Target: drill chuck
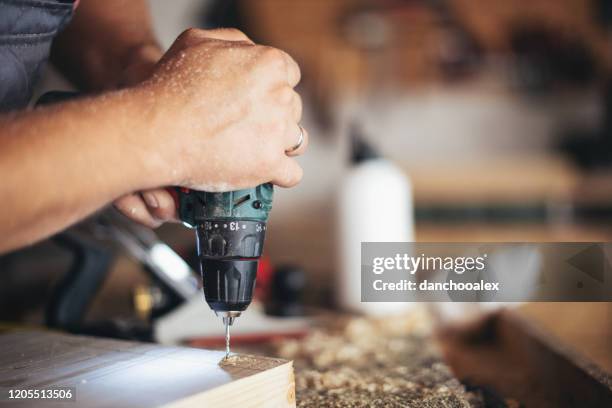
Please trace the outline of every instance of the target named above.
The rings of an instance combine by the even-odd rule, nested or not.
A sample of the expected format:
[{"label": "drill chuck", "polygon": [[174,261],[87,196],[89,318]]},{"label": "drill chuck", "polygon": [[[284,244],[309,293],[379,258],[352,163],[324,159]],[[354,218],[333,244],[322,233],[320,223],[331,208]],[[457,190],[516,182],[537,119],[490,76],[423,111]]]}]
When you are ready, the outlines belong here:
[{"label": "drill chuck", "polygon": [[228,260],[200,259],[203,287],[205,298],[210,307],[216,312],[244,311],[251,302],[255,284],[258,261],[237,259]]}]

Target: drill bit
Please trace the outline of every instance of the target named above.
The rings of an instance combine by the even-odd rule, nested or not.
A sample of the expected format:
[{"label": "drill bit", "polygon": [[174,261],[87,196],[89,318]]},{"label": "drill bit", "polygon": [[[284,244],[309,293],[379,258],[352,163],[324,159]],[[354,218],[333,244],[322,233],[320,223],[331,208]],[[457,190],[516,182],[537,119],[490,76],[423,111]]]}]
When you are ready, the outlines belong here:
[{"label": "drill bit", "polygon": [[229,319],[223,319],[225,324],[225,346],[226,350],[225,359],[229,358],[230,354],[230,330]]},{"label": "drill bit", "polygon": [[236,315],[234,314],[233,316],[228,314],[229,315],[222,316],[222,320],[225,327],[225,337],[226,349],[226,353],[224,358],[227,359],[230,355],[230,326],[232,326]]},{"label": "drill bit", "polygon": [[230,326],[232,326],[235,320],[235,318],[241,315],[241,312],[237,311],[226,311],[222,312],[214,312],[221,317],[225,328],[225,335],[226,351],[224,359],[230,358]]}]

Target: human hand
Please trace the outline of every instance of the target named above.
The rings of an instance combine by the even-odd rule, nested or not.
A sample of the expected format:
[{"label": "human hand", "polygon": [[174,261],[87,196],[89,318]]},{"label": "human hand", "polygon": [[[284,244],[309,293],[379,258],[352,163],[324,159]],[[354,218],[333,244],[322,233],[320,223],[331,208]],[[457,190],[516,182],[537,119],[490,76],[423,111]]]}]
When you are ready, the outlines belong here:
[{"label": "human hand", "polygon": [[[165,162],[174,164],[162,171],[172,176],[169,184],[185,186],[205,191],[228,191],[260,184],[269,181],[289,188],[302,178],[302,170],[291,157],[304,153],[308,140],[305,130],[303,143],[299,149],[286,153],[298,141],[300,129],[297,124],[301,117],[301,97],[292,89],[300,79],[299,69],[293,59],[283,52],[269,47],[257,46],[242,33],[236,30],[200,30],[190,29],[181,35],[153,70],[153,76],[142,85],[163,102],[162,113],[169,107],[169,112],[157,114],[164,128],[168,129],[162,144],[171,147],[167,152],[177,152],[182,159],[173,158]],[[174,198],[164,189],[153,189],[121,197],[115,204],[118,209],[129,217],[147,225],[156,226],[165,221],[177,219]],[[130,77],[139,79],[137,70],[130,70]],[[144,72],[151,72],[145,63]]]},{"label": "human hand", "polygon": [[298,141],[300,134],[299,122],[302,112],[301,97],[292,89],[300,80],[300,70],[292,58],[280,50],[255,44],[238,30],[204,30],[190,29],[181,34],[157,65],[151,77],[139,86],[152,106],[147,116],[153,131],[147,144],[151,160],[159,164],[155,175],[163,185],[177,185],[205,191],[231,191],[268,182],[287,187],[297,184],[302,176],[302,170],[293,157],[304,152],[307,144],[307,133],[299,149],[286,153]]}]

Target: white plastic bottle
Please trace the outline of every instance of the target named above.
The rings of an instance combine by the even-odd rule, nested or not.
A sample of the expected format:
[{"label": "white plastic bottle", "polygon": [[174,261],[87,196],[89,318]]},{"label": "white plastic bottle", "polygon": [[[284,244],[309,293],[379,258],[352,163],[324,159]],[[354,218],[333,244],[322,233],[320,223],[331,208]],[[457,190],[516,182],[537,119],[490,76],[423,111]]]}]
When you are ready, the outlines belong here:
[{"label": "white plastic bottle", "polygon": [[338,265],[339,275],[335,286],[337,299],[341,308],[370,315],[385,315],[404,312],[412,303],[392,302],[361,302],[361,242],[414,242],[414,217],[412,187],[408,178],[399,168],[390,161],[381,157],[357,134],[352,134],[351,139],[351,163],[340,187],[337,213]]}]

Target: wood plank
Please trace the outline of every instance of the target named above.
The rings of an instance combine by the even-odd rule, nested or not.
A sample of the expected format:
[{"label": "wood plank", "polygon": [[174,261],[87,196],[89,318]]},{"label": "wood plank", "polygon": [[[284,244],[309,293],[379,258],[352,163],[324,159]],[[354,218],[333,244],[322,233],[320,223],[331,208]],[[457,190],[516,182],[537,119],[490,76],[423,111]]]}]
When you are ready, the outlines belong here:
[{"label": "wood plank", "polygon": [[[234,407],[295,407],[295,392],[292,361],[257,356],[237,355],[223,361],[224,352],[181,347],[166,347],[153,344],[139,343],[39,331],[24,331],[0,335],[0,389],[14,388],[23,389],[59,387],[75,387],[77,404],[73,401],[53,403],[54,407],[72,407],[77,406],[100,407],[156,407],[181,408],[215,406]],[[40,401],[32,400],[13,405],[21,407],[40,406]]]},{"label": "wood plank", "polygon": [[601,302],[593,303],[555,302],[557,303],[540,302],[524,304],[515,311],[535,325],[539,327],[561,344],[570,347],[583,356],[596,363],[602,369],[612,375],[612,303]]},{"label": "wood plank", "polygon": [[475,384],[502,396],[519,402],[527,408],[533,407],[544,408],[595,408],[612,406],[612,376],[564,345],[560,344],[540,328],[531,323],[515,312],[503,311],[491,315],[471,324],[447,329],[441,332],[439,338],[445,354],[445,359],[459,379],[468,384]]}]

